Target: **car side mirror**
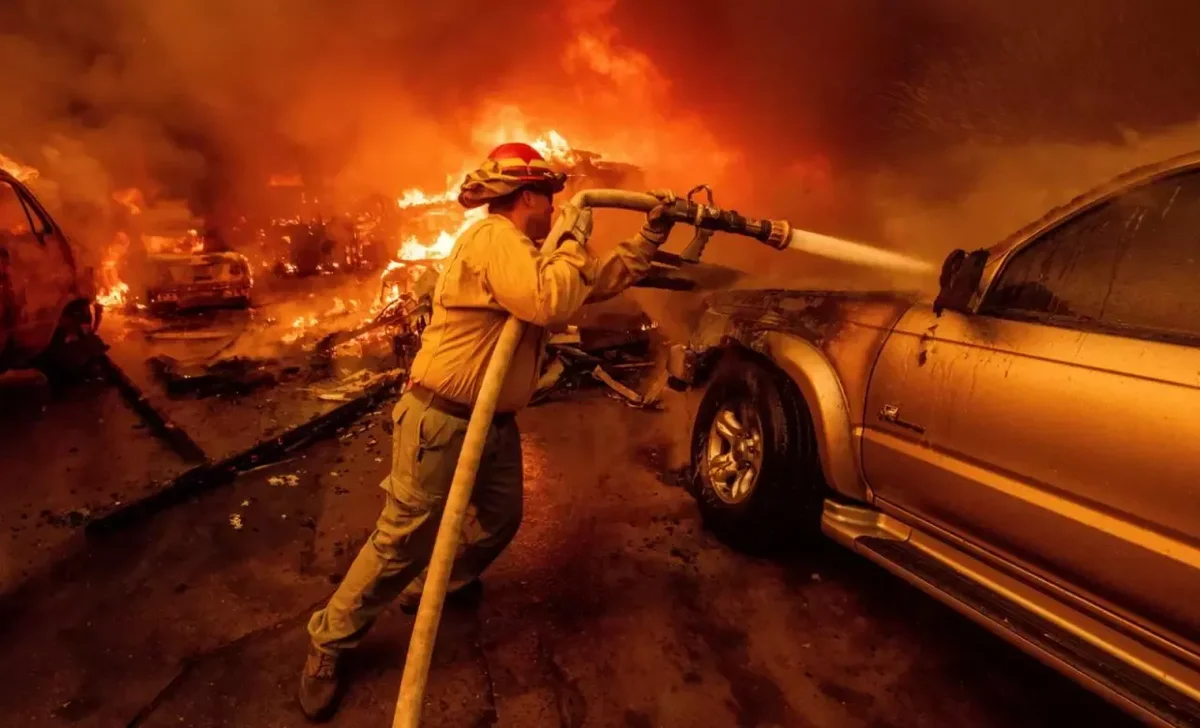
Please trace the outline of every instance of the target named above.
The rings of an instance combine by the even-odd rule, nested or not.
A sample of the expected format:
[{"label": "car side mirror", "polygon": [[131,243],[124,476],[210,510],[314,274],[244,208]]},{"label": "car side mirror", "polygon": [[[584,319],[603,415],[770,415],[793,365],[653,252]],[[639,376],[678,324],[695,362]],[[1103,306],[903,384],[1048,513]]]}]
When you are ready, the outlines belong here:
[{"label": "car side mirror", "polygon": [[940,291],[933,305],[934,312],[939,315],[944,309],[966,314],[970,312],[971,301],[979,286],[988,257],[987,250],[982,249],[969,253],[962,249],[956,249],[948,255],[943,264],[939,280]]}]

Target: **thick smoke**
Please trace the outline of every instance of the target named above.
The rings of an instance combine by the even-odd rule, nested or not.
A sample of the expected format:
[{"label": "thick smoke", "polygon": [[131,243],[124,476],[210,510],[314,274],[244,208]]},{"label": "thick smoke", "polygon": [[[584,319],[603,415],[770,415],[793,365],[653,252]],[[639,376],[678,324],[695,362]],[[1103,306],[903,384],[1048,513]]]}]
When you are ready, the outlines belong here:
[{"label": "thick smoke", "polygon": [[[334,192],[348,200],[415,186],[436,188],[491,141],[473,135],[481,119],[520,110],[511,126],[556,127],[575,143],[649,168],[654,183],[714,182],[719,202],[765,216],[783,216],[818,231],[917,251],[936,258],[955,245],[980,243],[1120,169],[1193,144],[1189,125],[1199,116],[1200,6],[1188,0],[1061,0],[912,0],[732,3],[698,0],[684,10],[665,0],[594,0],[558,3],[419,2],[292,0],[10,0],[0,6],[0,60],[8,70],[0,125],[0,150],[41,169],[52,200],[79,235],[108,236],[93,220],[120,187],[137,186],[152,200],[183,199],[193,212],[216,223],[255,203],[267,176],[298,171],[335,180]],[[781,283],[800,283],[776,254],[718,240],[714,257],[749,268],[772,267]],[[796,267],[817,276],[851,271],[805,260]]]},{"label": "thick smoke", "polygon": [[772,207],[796,205],[795,198],[809,192],[809,213],[842,232],[871,236],[881,223],[868,214],[862,180],[883,173],[903,176],[910,192],[921,198],[948,202],[971,191],[977,177],[988,175],[985,162],[962,154],[963,147],[1067,149],[1094,145],[1101,156],[1122,145],[1132,130],[1143,139],[1200,116],[1200,37],[1193,30],[1200,21],[1200,5],[1184,0],[1145,3],[1138,0],[1012,0],[917,0],[903,3],[875,0],[799,3],[729,3],[701,0],[682,13],[665,0],[626,0],[614,16],[631,42],[648,51],[679,94],[678,101],[704,116],[714,130],[741,145],[752,184],[744,187]]},{"label": "thick smoke", "polygon": [[535,41],[548,35],[554,17],[540,12],[537,3],[522,4],[529,13],[519,17],[493,3],[290,0],[91,0],[8,0],[0,10],[0,62],[7,71],[0,125],[0,150],[40,168],[51,200],[85,232],[88,215],[101,213],[115,189],[136,185],[152,199],[184,199],[196,214],[216,218],[252,201],[270,174],[301,172],[338,179],[337,190],[350,197],[414,184],[443,183],[446,170],[456,169],[468,144],[470,119],[484,97],[528,61],[544,65],[554,59],[555,50]]}]

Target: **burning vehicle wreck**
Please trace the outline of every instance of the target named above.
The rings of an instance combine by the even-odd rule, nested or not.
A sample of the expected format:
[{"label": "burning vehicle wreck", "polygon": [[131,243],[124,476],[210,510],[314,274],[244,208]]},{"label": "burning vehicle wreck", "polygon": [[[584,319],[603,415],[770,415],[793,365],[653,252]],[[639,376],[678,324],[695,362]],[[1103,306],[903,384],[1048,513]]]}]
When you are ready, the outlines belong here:
[{"label": "burning vehicle wreck", "polygon": [[103,346],[94,335],[101,318],[101,309],[96,303],[92,270],[81,268],[67,237],[20,179],[7,169],[22,169],[0,156],[0,371],[33,365],[52,370],[74,369],[102,351]]},{"label": "burning vehicle wreck", "polygon": [[253,280],[249,262],[243,254],[233,252],[165,254],[149,256],[146,260],[143,274],[145,282],[143,299],[150,312],[157,314],[167,314],[212,307],[246,308],[250,305]]}]

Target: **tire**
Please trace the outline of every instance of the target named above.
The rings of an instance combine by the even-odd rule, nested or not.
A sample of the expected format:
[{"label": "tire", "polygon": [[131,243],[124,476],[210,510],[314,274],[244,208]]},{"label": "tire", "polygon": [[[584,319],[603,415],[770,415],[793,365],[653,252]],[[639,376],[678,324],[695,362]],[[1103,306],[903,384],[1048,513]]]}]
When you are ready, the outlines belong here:
[{"label": "tire", "polygon": [[76,301],[66,307],[49,345],[37,359],[36,366],[55,384],[66,384],[84,377],[95,371],[96,367],[106,348],[94,331],[92,315],[87,301]]},{"label": "tire", "polygon": [[[811,416],[794,384],[784,375],[742,353],[730,351],[718,365],[698,409],[692,436],[692,491],[706,526],[719,538],[737,549],[755,553],[777,551],[795,546],[819,531],[821,504],[827,489],[819,462]],[[739,459],[742,465],[729,467]]]}]

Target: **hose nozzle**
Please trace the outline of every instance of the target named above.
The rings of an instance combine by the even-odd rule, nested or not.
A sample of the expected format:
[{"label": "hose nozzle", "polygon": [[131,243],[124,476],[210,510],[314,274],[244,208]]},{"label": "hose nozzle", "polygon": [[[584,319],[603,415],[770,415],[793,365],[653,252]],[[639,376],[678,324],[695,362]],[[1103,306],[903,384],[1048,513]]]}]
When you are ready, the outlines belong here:
[{"label": "hose nozzle", "polygon": [[668,211],[669,217],[676,222],[688,224],[702,230],[725,232],[753,238],[778,250],[787,249],[792,227],[786,220],[762,220],[744,217],[736,211],[724,209],[688,200],[676,199]]},{"label": "hose nozzle", "polygon": [[[693,226],[698,230],[698,238],[683,257],[696,262],[711,232],[725,232],[755,239],[778,250],[787,250],[792,234],[792,227],[786,220],[763,220],[745,217],[733,210],[725,210],[712,204],[711,190],[704,184],[692,189],[686,199],[675,199],[667,208],[667,215],[672,221]],[[557,220],[548,240],[554,241],[551,249],[563,235],[572,234],[572,230],[579,227],[585,241],[591,226],[581,224],[578,212],[591,208],[615,208],[647,212],[660,203],[660,199],[654,195],[620,190],[592,189],[578,192]],[[707,192],[707,205],[692,199],[701,191]]]}]

